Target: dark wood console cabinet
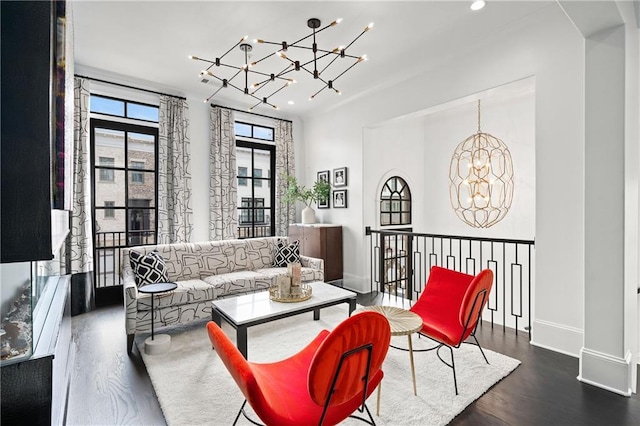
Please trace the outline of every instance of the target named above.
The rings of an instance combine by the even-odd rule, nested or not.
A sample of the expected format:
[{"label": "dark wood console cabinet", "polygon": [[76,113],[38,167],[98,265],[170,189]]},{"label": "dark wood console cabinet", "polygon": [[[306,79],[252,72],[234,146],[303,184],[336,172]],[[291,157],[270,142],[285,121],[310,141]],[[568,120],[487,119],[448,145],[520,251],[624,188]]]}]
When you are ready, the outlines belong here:
[{"label": "dark wood console cabinet", "polygon": [[325,281],[331,281],[343,278],[343,257],[342,226],[326,224],[290,224],[288,231],[288,236],[290,240],[300,240],[300,251],[302,255],[323,259],[324,261],[324,267]]}]

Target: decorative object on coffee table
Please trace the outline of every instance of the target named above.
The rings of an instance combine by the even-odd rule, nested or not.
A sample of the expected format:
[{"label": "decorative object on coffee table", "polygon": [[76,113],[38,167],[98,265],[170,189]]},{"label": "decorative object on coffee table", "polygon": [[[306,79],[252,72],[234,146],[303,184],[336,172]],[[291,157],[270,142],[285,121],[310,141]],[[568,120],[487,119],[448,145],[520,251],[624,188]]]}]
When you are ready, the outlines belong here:
[{"label": "decorative object on coffee table", "polygon": [[301,282],[301,265],[298,263],[293,263],[288,265],[288,271],[286,276],[278,276],[275,284],[271,286],[269,290],[270,294],[270,299],[277,302],[283,302],[287,303],[304,301],[312,297],[312,287],[308,284]]},{"label": "decorative object on coffee table", "polygon": [[[270,295],[270,299],[277,302],[292,303],[297,302],[301,302],[310,299],[312,296],[312,288],[308,283],[303,283],[297,287],[297,291],[295,292],[292,291],[288,292],[280,290],[278,286],[273,286],[269,289]],[[284,277],[279,277],[279,279],[286,278]]]},{"label": "decorative object on coffee table", "polygon": [[157,283],[144,285],[138,288],[138,292],[150,294],[151,302],[150,317],[151,315],[151,336],[145,340],[145,352],[151,355],[160,354],[168,351],[171,343],[171,339],[169,335],[165,334],[155,335],[154,330],[154,316],[155,312],[154,307],[154,301],[155,295],[175,290],[177,288],[177,284],[172,282],[166,283]]}]

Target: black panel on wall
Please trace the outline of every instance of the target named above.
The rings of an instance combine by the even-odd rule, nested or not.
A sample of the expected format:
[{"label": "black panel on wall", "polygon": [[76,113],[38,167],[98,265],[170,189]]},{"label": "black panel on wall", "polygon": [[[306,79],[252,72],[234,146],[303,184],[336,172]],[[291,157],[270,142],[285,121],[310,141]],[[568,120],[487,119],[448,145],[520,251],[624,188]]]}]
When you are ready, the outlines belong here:
[{"label": "black panel on wall", "polygon": [[1,1],[1,88],[0,215],[0,263],[52,259],[51,234],[51,177],[50,166],[52,123],[51,79],[52,71],[52,35],[51,30],[52,2],[35,2]]}]

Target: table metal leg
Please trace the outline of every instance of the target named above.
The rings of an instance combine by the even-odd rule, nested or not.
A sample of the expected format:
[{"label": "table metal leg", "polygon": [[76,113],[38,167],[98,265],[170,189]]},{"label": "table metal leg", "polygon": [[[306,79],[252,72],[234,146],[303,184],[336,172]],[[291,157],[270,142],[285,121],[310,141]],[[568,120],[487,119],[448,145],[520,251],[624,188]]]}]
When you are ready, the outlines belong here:
[{"label": "table metal leg", "polygon": [[415,374],[414,359],[413,354],[412,341],[411,334],[410,334],[406,337],[408,337],[408,342],[410,358],[411,370],[413,382],[413,385],[414,395],[417,396],[417,391]]},{"label": "table metal leg", "polygon": [[241,326],[240,325],[237,329],[237,345],[238,349],[245,358],[245,359],[249,359],[247,357],[247,327]]},{"label": "table metal leg", "polygon": [[313,317],[316,321],[320,319],[320,309],[315,309],[314,312],[314,317]]},{"label": "table metal leg", "polygon": [[356,299],[354,298],[350,299],[349,300],[349,315],[350,317],[356,308]]},{"label": "table metal leg", "polygon": [[154,340],[154,312],[155,314],[154,307],[154,295],[152,294],[150,295],[151,299],[151,339]]},{"label": "table metal leg", "polygon": [[214,322],[220,327],[222,326],[221,321],[222,323],[222,319],[221,316],[218,311],[214,308],[212,308],[212,321]]}]

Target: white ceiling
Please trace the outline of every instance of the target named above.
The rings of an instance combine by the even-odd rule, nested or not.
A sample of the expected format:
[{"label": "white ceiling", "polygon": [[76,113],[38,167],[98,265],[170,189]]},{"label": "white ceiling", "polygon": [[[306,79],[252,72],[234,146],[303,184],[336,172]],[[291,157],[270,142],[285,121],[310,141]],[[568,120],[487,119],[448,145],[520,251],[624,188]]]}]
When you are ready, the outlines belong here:
[{"label": "white ceiling", "polygon": [[[350,98],[390,85],[431,68],[488,37],[495,35],[524,17],[556,2],[538,1],[489,1],[483,10],[473,13],[469,8],[471,1],[342,1],[338,2],[282,1],[77,1],[72,1],[74,30],[75,64],[152,83],[158,87],[171,89],[172,93],[186,95],[190,101],[207,99],[220,85],[214,78],[207,84],[201,83],[198,75],[204,63],[188,59],[188,54],[213,59],[222,54],[245,36],[279,42],[285,40],[290,43],[311,33],[305,22],[310,18],[319,18],[324,25],[341,16],[342,23],[319,34],[317,40],[319,48],[329,49],[349,43],[371,22],[375,23],[373,29],[362,36],[347,52],[356,56],[367,53],[369,60],[357,65],[334,84],[342,91],[342,96],[326,89],[311,102],[308,97],[321,88],[322,84],[303,71],[293,75],[297,82],[269,99],[286,114],[304,116],[313,111],[348,102]],[[226,88],[213,98],[212,103],[248,108],[257,102],[232,88]],[[279,71],[287,65],[284,59],[273,57],[254,68],[268,73]],[[274,46],[254,45],[253,61],[276,50]],[[224,58],[235,64],[243,64],[243,53],[237,47]],[[329,79],[346,67],[338,63],[326,71]],[[281,85],[272,84],[257,94],[269,94]],[[259,106],[255,112],[269,113],[271,107]],[[234,82],[243,88],[245,82],[238,76]],[[301,54],[291,49],[288,54],[294,59]],[[213,73],[220,74],[221,70],[213,68]]]}]

